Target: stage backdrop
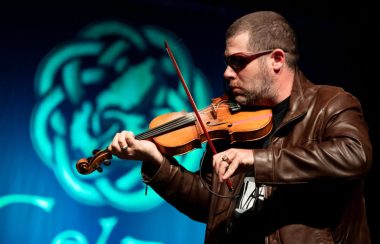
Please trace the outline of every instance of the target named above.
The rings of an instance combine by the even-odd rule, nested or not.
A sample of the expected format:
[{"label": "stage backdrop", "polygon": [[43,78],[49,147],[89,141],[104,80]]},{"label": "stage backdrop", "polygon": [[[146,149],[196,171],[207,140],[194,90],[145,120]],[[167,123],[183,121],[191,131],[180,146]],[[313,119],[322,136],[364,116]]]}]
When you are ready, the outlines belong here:
[{"label": "stage backdrop", "polygon": [[[1,71],[0,82],[1,112],[0,127],[2,131],[0,141],[1,160],[0,169],[0,220],[1,226],[0,243],[122,243],[126,244],[163,243],[203,243],[205,225],[190,219],[165,202],[151,189],[142,182],[140,171],[141,163],[136,161],[123,161],[113,158],[110,166],[102,166],[102,170],[86,175],[79,174],[75,167],[78,159],[91,157],[94,149],[105,149],[117,131],[128,130],[138,134],[147,130],[151,120],[161,114],[177,111],[191,112],[191,107],[173,66],[164,47],[165,41],[170,45],[199,110],[208,106],[212,98],[223,94],[223,70],[224,32],[231,21],[243,14],[259,9],[254,6],[243,5],[200,3],[161,3],[153,1],[132,2],[121,6],[99,5],[90,4],[85,6],[68,5],[42,8],[35,6],[12,6],[2,14],[2,28],[4,36],[1,41]],[[349,35],[338,26],[344,22],[330,16],[304,15],[297,10],[289,11],[285,7],[274,9],[280,11],[290,19],[302,36],[301,54],[317,43],[317,50],[335,51],[338,57],[348,58],[346,51],[351,47],[343,40]],[[317,82],[342,85],[364,99],[363,92],[351,83],[356,74],[352,72],[342,77],[335,68],[353,68],[346,59],[342,64],[326,59],[323,67],[317,66],[317,60],[323,60],[322,52],[315,52],[317,59],[301,59],[306,73]],[[187,170],[196,171],[204,149],[200,148],[176,157]],[[333,35],[333,39],[314,36],[313,28],[325,28],[324,35]]]}]

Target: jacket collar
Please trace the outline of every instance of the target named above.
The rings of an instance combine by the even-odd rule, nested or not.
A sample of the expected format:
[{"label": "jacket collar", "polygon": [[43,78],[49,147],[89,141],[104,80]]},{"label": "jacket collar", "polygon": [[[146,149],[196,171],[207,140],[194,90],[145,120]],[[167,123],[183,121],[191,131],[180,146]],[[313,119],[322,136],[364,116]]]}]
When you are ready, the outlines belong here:
[{"label": "jacket collar", "polygon": [[306,99],[305,94],[305,90],[309,87],[313,85],[304,75],[299,69],[296,69],[294,78],[293,85],[290,97],[289,109],[284,118],[282,124],[286,124],[294,120],[303,116],[307,113],[307,109],[309,106],[310,101]]}]

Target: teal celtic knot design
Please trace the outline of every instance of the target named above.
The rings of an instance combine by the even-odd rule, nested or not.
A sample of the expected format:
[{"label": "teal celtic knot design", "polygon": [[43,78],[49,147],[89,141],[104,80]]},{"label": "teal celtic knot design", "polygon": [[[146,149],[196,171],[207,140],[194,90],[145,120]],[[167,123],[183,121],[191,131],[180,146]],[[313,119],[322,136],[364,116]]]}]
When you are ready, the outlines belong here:
[{"label": "teal celtic knot design", "polygon": [[[90,156],[93,149],[104,149],[111,141],[115,133],[122,130],[129,130],[137,134],[147,130],[149,121],[158,115],[174,111],[190,111],[191,107],[163,45],[165,40],[169,42],[199,109],[209,105],[211,91],[207,80],[199,69],[195,67],[186,48],[173,33],[155,26],[144,26],[137,29],[123,23],[114,21],[107,21],[94,24],[85,28],[74,38],[53,49],[40,64],[35,76],[35,92],[37,99],[31,118],[30,129],[32,141],[36,151],[43,162],[53,171],[61,185],[69,195],[78,201],[88,205],[101,206],[108,205],[121,210],[131,212],[145,211],[155,207],[162,203],[162,199],[152,191],[146,196],[140,173],[140,164],[136,162],[129,162],[113,159],[112,164],[101,175],[97,172],[83,176],[76,171],[75,166],[78,159]],[[196,170],[203,150],[195,150],[178,158],[188,170]]]}]

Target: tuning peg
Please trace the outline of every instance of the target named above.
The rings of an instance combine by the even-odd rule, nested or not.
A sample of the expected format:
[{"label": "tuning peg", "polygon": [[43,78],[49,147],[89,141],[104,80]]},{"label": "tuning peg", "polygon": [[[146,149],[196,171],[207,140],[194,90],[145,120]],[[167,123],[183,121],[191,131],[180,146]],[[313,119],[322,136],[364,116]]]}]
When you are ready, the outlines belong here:
[{"label": "tuning peg", "polygon": [[107,166],[109,166],[111,163],[111,161],[107,159],[105,160],[104,160],[103,164]]},{"label": "tuning peg", "polygon": [[92,152],[93,155],[97,154],[100,150],[98,149],[94,149]]},{"label": "tuning peg", "polygon": [[103,169],[100,167],[99,168],[98,166],[97,171],[101,173],[103,172]]}]

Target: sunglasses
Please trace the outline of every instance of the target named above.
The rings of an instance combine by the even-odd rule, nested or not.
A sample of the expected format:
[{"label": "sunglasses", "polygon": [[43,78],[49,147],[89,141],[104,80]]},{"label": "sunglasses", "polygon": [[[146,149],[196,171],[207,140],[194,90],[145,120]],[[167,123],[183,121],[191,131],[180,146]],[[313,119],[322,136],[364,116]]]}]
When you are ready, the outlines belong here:
[{"label": "sunglasses", "polygon": [[229,66],[235,71],[239,71],[245,68],[246,66],[247,65],[255,59],[261,56],[271,53],[274,50],[264,50],[266,51],[262,51],[255,53],[247,53],[241,52],[235,53],[229,56],[225,57],[225,61],[227,66]]}]

